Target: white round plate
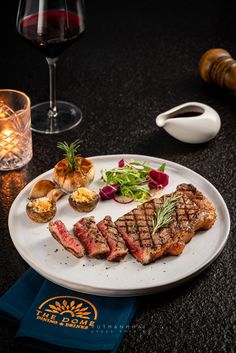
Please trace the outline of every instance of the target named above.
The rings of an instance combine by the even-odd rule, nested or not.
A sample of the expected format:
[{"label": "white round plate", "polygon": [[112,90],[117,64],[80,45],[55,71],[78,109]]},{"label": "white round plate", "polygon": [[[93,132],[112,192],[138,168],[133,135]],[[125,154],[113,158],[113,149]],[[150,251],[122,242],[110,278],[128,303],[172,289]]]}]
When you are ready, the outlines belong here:
[{"label": "white round plate", "polygon": [[[164,189],[163,193],[173,192],[179,183],[191,183],[216,205],[217,217],[216,223],[210,230],[198,232],[186,246],[183,253],[179,256],[167,256],[159,259],[154,263],[144,266],[139,263],[129,254],[122,263],[112,263],[105,260],[90,259],[86,256],[80,259],[75,257],[64,249],[51,235],[46,224],[37,224],[30,220],[26,214],[25,209],[30,188],[35,181],[41,179],[50,179],[52,175],[52,170],[45,172],[30,183],[22,190],[13,203],[9,215],[9,229],[12,240],[21,257],[35,270],[50,281],[67,288],[81,292],[104,296],[135,296],[154,293],[176,286],[197,274],[213,262],[220,253],[224,246],[228,237],[230,226],[230,217],[224,200],[212,184],[195,172],[178,164],[157,158],[139,155],[110,155],[89,158],[94,162],[96,170],[94,182],[90,185],[90,189],[97,191],[102,187],[100,169],[109,169],[115,167],[120,159],[133,160],[146,163],[152,167],[158,168],[165,161],[167,165],[166,171],[169,175],[169,185]],[[88,215],[94,215],[98,223],[105,215],[110,215],[114,220],[137,206],[134,202],[125,205],[119,204],[112,200],[104,202],[100,201],[97,207]],[[74,223],[86,214],[77,212],[70,207],[67,195],[57,202],[57,213],[55,218],[62,220],[71,232]]]}]

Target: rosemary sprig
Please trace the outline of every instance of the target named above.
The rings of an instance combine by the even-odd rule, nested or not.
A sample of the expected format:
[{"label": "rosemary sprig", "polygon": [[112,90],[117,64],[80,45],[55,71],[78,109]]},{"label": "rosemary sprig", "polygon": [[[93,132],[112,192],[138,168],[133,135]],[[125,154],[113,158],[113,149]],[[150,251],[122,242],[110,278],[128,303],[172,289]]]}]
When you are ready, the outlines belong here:
[{"label": "rosemary sprig", "polygon": [[152,222],[153,224],[153,230],[152,235],[160,228],[166,227],[167,226],[171,223],[173,214],[175,211],[179,198],[179,196],[175,194],[173,194],[168,198],[164,198],[164,200],[162,205],[154,214]]},{"label": "rosemary sprig", "polygon": [[64,155],[68,162],[72,170],[75,171],[77,166],[76,163],[76,159],[75,161],[76,154],[79,148],[81,143],[80,139],[78,139],[69,145],[67,142],[59,142],[57,143],[57,147],[65,152]]}]

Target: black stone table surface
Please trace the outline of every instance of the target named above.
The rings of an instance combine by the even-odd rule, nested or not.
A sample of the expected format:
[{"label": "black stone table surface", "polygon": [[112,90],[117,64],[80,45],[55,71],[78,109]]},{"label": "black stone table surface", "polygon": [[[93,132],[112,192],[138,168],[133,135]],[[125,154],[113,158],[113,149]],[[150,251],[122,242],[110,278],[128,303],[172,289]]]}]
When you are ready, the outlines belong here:
[{"label": "black stone table surface", "polygon": [[[40,174],[52,168],[61,155],[55,144],[60,140],[73,141],[79,137],[83,142],[80,153],[87,156],[127,153],[148,155],[174,161],[192,169],[206,178],[218,189],[227,204],[231,217],[231,229],[229,239],[220,256],[203,272],[183,285],[163,293],[144,297],[119,348],[119,353],[132,352],[153,352],[232,353],[236,351],[235,267],[236,241],[235,227],[236,219],[235,201],[236,189],[235,171],[236,153],[235,135],[236,119],[236,97],[233,93],[203,82],[198,74],[198,63],[202,53],[211,48],[225,48],[236,58],[236,3],[230,0],[201,1],[167,1],[149,0],[141,1],[87,0],[87,30],[80,40],[62,54],[58,63],[57,80],[57,99],[70,101],[80,106],[83,113],[83,120],[77,127],[65,133],[54,135],[33,134],[33,159],[22,170],[0,173],[0,218],[1,238],[0,261],[0,294],[4,293],[28,267],[14,247],[8,231],[8,215],[12,202],[25,185]],[[0,73],[0,87],[17,89],[29,94],[33,105],[48,99],[48,73],[45,59],[18,37],[15,28],[16,0],[7,11],[7,2],[2,2]],[[156,126],[155,117],[160,113],[187,101],[199,101],[211,106],[220,114],[222,125],[219,135],[208,143],[192,145],[179,142]],[[35,352],[19,345],[13,338],[18,326],[1,318],[0,323],[0,351],[6,353],[18,353]]]}]

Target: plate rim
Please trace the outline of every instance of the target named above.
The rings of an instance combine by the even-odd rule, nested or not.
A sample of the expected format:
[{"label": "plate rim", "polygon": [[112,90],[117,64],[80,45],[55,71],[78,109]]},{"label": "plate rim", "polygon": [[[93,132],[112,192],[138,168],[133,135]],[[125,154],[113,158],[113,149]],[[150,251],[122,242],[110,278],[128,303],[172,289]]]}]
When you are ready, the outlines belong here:
[{"label": "plate rim", "polygon": [[92,160],[111,159],[120,159],[124,158],[129,159],[136,158],[143,159],[147,158],[151,162],[157,162],[158,160],[167,164],[167,166],[171,166],[175,168],[180,168],[192,173],[198,178],[208,184],[220,200],[225,216],[226,228],[225,235],[216,251],[213,252],[212,255],[195,268],[194,272],[191,270],[184,275],[180,275],[173,281],[168,281],[168,279],[157,286],[155,285],[147,286],[139,288],[117,289],[110,289],[106,286],[100,287],[95,287],[78,283],[79,289],[77,289],[72,285],[77,283],[73,282],[68,283],[65,280],[54,274],[52,275],[40,268],[27,257],[21,249],[17,245],[17,241],[12,234],[12,223],[11,219],[17,204],[17,202],[25,191],[25,189],[30,187],[34,182],[41,178],[46,174],[52,174],[53,168],[46,171],[36,177],[27,184],[20,192],[14,200],[11,206],[8,217],[8,227],[11,239],[17,251],[20,255],[30,266],[44,277],[53,282],[60,285],[73,290],[96,295],[107,296],[122,296],[124,297],[150,294],[166,290],[174,287],[183,283],[197,275],[213,263],[220,254],[224,248],[228,239],[230,232],[230,227],[231,223],[230,218],[230,214],[226,204],[222,196],[213,184],[200,174],[189,168],[181,164],[157,157],[137,154],[116,154],[102,155],[87,157],[85,157]]}]

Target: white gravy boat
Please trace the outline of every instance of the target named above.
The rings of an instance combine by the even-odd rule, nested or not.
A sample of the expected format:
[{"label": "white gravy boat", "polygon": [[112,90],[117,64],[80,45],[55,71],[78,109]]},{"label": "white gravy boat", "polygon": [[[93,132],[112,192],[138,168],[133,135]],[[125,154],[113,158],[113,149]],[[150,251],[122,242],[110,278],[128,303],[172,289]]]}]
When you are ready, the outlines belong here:
[{"label": "white gravy boat", "polygon": [[[207,142],[215,137],[219,131],[221,126],[221,122],[220,118],[218,114],[214,109],[207,105],[202,103],[196,102],[188,102],[173,108],[163,113],[158,115],[156,119],[156,123],[158,127],[163,127],[170,135],[179,140],[183,142],[190,143],[194,144]],[[190,116],[183,116],[188,113]],[[195,115],[191,113],[198,113]]]}]

